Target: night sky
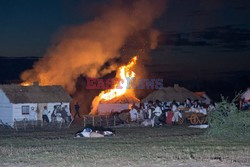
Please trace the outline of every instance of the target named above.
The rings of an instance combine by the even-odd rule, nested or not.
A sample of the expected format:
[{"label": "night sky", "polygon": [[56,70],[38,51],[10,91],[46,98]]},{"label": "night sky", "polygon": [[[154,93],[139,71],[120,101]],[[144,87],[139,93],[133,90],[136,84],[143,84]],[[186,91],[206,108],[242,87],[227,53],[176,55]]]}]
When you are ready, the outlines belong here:
[{"label": "night sky", "polygon": [[[161,31],[159,47],[150,53],[152,60],[150,64],[145,64],[152,76],[156,75],[162,77],[166,80],[166,85],[178,82],[188,87],[195,89],[213,89],[212,84],[219,83],[218,88],[222,87],[229,82],[229,85],[237,85],[233,90],[245,89],[250,84],[250,0],[169,0],[164,14],[153,25]],[[98,6],[104,4],[109,1],[93,0],[76,0],[72,1],[66,0],[0,0],[0,56],[9,58],[24,57],[42,57],[50,45],[54,35],[63,28],[84,23],[93,18],[98,12]],[[13,75],[18,76],[19,70],[13,71]],[[240,85],[239,82],[245,82]],[[203,83],[203,86],[198,85]]]}]

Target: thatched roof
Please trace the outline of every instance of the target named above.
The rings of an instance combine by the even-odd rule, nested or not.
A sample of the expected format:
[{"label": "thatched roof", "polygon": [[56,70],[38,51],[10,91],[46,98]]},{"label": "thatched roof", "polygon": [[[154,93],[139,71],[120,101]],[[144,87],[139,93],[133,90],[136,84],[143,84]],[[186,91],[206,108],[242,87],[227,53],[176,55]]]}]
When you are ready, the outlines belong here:
[{"label": "thatched roof", "polygon": [[118,103],[122,104],[126,104],[126,103],[130,104],[134,103],[138,103],[141,101],[135,97],[136,96],[126,94],[121,96],[120,96],[112,99],[108,101],[101,101],[102,104],[120,104]]},{"label": "thatched roof", "polygon": [[166,87],[153,92],[147,96],[147,97],[142,100],[142,102],[154,101],[158,100],[163,101],[171,101],[175,100],[179,102],[183,102],[188,98],[190,98],[192,100],[203,100],[198,96],[194,94],[194,93],[183,87],[178,86],[180,85],[176,85],[173,87]]},{"label": "thatched roof", "polygon": [[60,102],[70,102],[71,98],[65,90],[60,86],[36,86],[38,85],[30,86],[24,86],[13,84],[9,85],[0,85],[0,90],[2,90],[6,95],[10,101],[10,102],[15,104],[18,103],[41,103]]}]

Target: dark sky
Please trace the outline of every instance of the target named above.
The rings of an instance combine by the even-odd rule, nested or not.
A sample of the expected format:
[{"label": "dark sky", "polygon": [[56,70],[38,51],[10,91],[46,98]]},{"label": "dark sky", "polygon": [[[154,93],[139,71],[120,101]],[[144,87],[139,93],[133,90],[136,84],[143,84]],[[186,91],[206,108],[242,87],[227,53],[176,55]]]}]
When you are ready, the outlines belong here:
[{"label": "dark sky", "polygon": [[[223,72],[223,73],[239,71],[248,72],[250,69],[250,0],[169,0],[166,10],[162,17],[155,22],[155,27],[161,31],[160,45],[156,50],[151,53],[153,63],[148,67],[155,73],[162,73],[171,75],[174,77],[185,78],[193,75],[194,70],[197,77],[204,76],[205,78],[214,77],[215,73]],[[99,4],[107,1],[98,0],[35,0],[0,0],[0,56],[9,57],[42,57],[50,45],[51,40],[54,34],[64,27],[85,23],[95,15]],[[185,75],[179,75],[184,71]]]},{"label": "dark sky", "polygon": [[201,70],[224,71],[237,70],[250,70],[250,23],[249,19],[250,13],[250,1],[246,0],[187,0],[183,1],[179,0],[169,1],[168,8],[163,16],[157,25],[161,28],[165,36],[165,40],[163,44],[156,53],[155,55],[165,55],[163,56],[156,56],[157,62],[165,62],[169,65],[165,68],[176,70],[181,69],[187,70],[190,69]]}]

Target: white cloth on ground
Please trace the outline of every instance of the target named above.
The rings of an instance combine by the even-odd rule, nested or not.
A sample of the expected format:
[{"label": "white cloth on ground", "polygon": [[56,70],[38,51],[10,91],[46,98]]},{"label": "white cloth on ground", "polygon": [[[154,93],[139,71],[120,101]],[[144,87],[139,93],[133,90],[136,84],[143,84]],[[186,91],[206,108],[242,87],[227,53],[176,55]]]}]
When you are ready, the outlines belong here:
[{"label": "white cloth on ground", "polygon": [[203,124],[199,125],[193,125],[187,126],[193,128],[197,128],[204,129],[209,127],[210,126],[206,124]]},{"label": "white cloth on ground", "polygon": [[91,133],[92,133],[92,129],[88,128],[84,129],[81,133],[83,136],[84,137],[90,137]]}]

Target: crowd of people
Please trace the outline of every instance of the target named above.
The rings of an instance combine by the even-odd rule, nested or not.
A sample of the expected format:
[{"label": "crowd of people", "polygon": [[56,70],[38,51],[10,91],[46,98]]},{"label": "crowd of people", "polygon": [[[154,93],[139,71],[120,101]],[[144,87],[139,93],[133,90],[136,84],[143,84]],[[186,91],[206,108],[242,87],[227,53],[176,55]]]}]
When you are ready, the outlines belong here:
[{"label": "crowd of people", "polygon": [[49,111],[47,107],[48,106],[44,106],[42,117],[44,123],[45,122],[49,123],[52,122],[59,122],[63,121],[64,122],[69,123],[73,120],[77,118],[75,117],[81,118],[79,111],[80,107],[77,101],[75,105],[74,104],[75,111],[74,115],[71,115],[71,113],[69,107],[66,105],[63,106],[62,102],[60,105],[55,105],[53,111]]},{"label": "crowd of people", "polygon": [[43,122],[47,122],[48,123],[53,122],[51,123],[55,122],[59,122],[63,121],[67,123],[71,121],[71,114],[69,109],[67,105],[63,106],[62,104],[60,105],[55,105],[53,111],[49,111],[47,107],[48,106],[44,106],[42,118],[43,118]]},{"label": "crowd of people", "polygon": [[141,122],[146,121],[151,122],[152,126],[159,125],[163,123],[174,124],[178,123],[179,119],[183,117],[183,113],[186,112],[186,113],[190,112],[199,113],[205,115],[207,115],[207,110],[213,110],[215,106],[212,104],[208,106],[203,105],[200,101],[197,100],[193,101],[189,100],[191,99],[186,99],[184,103],[176,102],[177,101],[162,102],[158,100],[154,101],[156,102],[150,101],[147,103],[140,103],[140,106],[138,107],[135,105],[132,106],[132,108],[129,113],[130,113],[130,120],[133,122]]}]

